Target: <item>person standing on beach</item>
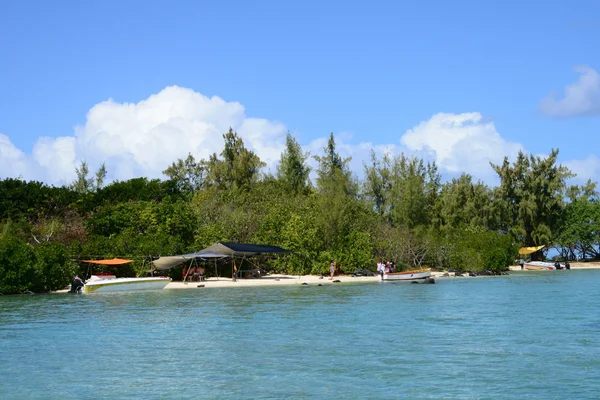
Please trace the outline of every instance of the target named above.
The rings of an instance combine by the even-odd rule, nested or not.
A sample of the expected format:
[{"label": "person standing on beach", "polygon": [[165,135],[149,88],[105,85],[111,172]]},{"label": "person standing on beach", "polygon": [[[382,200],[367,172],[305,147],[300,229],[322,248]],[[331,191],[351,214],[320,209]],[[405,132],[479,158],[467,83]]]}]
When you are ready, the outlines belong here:
[{"label": "person standing on beach", "polygon": [[377,272],[379,275],[383,275],[385,264],[384,264],[382,259],[380,258],[378,263],[377,264]]},{"label": "person standing on beach", "polygon": [[519,261],[519,263],[522,271],[524,268],[524,259],[521,258]]},{"label": "person standing on beach", "polygon": [[335,273],[336,265],[335,261],[331,260],[330,263],[330,276],[329,280],[333,280],[334,275]]}]

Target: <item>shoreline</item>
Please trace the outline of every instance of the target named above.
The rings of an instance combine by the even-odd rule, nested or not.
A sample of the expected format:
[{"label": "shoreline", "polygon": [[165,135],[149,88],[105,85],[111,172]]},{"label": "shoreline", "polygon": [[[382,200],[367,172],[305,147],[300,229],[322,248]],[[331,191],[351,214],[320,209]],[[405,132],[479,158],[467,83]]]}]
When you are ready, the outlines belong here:
[{"label": "shoreline", "polygon": [[[570,269],[574,270],[577,269],[585,269],[583,270],[592,269],[600,269],[600,262],[574,262],[570,263]],[[513,266],[509,266],[509,271],[511,271],[535,272],[536,271],[526,270],[521,270],[521,269],[520,265],[515,265]],[[564,265],[564,262],[561,262],[561,265]]]},{"label": "shoreline", "polygon": [[[323,286],[341,284],[372,284],[381,282],[380,276],[364,277],[354,277],[351,275],[342,275],[336,276],[331,281],[327,276],[311,275],[294,275],[275,274],[253,279],[248,279],[240,278],[234,281],[230,278],[222,277],[217,278],[211,277],[203,281],[195,282],[190,282],[172,281],[163,289],[170,290],[209,289],[220,288],[253,287],[302,285]],[[490,276],[482,275],[473,277],[466,274],[461,277],[455,277],[453,272],[435,271],[431,271],[431,277],[435,279],[486,278],[495,276]],[[577,270],[600,269],[600,262],[590,262],[584,263],[578,262],[574,262],[570,265],[572,270]],[[541,271],[521,270],[519,265],[508,266],[508,272],[521,272],[526,273],[539,272]],[[51,293],[67,293],[69,289],[63,289]],[[554,271],[547,271],[546,272],[551,273]]]},{"label": "shoreline", "polygon": [[[201,289],[220,288],[243,287],[278,286],[299,285],[320,285],[325,286],[346,283],[376,283],[381,282],[380,276],[364,277],[354,277],[351,275],[345,275],[335,276],[333,280],[329,280],[326,276],[321,277],[317,275],[292,275],[274,274],[255,279],[249,279],[239,278],[235,282],[230,278],[221,277],[217,278],[212,277],[200,282],[189,282],[173,281],[164,288],[177,290],[184,289]],[[485,278],[494,277],[483,275],[473,277],[466,274],[461,277],[455,277],[454,273],[450,273],[442,271],[431,271],[431,277],[435,279]],[[571,264],[571,270],[582,269],[600,269],[600,262],[596,263],[595,262],[583,263],[575,262]],[[517,272],[532,273],[541,271],[525,270],[521,270],[520,265],[510,266],[507,272]],[[551,274],[554,271],[546,271]]]}]

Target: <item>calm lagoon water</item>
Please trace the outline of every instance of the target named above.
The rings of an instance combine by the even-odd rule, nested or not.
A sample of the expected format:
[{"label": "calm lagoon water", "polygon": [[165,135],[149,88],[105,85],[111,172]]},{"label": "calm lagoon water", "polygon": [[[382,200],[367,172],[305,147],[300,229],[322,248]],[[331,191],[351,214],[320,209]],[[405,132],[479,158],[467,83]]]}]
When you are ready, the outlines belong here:
[{"label": "calm lagoon water", "polygon": [[0,399],[124,399],[275,398],[542,399],[597,399],[600,395],[600,271],[571,271],[514,273],[505,277],[438,280],[436,285],[376,284],[234,289],[174,290],[128,294],[0,296]]}]

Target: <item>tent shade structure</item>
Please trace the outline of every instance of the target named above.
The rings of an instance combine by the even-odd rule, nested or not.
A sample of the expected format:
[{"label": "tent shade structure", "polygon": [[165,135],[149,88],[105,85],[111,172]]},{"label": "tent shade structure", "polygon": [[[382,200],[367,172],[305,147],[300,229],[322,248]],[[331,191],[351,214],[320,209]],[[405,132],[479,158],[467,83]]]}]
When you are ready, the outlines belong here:
[{"label": "tent shade structure", "polygon": [[201,251],[206,252],[211,252],[234,257],[242,257],[260,254],[287,253],[290,253],[290,251],[277,246],[260,245],[252,244],[244,244],[228,242],[218,242]]},{"label": "tent shade structure", "polygon": [[203,251],[181,255],[169,256],[161,257],[151,262],[156,270],[167,270],[178,266],[186,262],[191,260],[206,259],[218,259],[223,258],[228,256],[221,254],[215,252],[202,250]]},{"label": "tent shade structure", "polygon": [[[215,262],[215,271],[218,277],[217,264],[217,260],[228,257],[232,258],[232,268],[236,272],[235,258],[242,258],[242,262],[247,257],[261,254],[290,253],[290,251],[277,246],[273,246],[250,244],[244,244],[228,242],[219,242],[207,248],[195,253],[180,255],[161,257],[156,260],[152,261],[155,270],[167,270],[178,266],[189,261],[191,267],[193,261],[213,259]],[[184,279],[187,279],[187,273]]]},{"label": "tent shade structure", "polygon": [[235,258],[240,258],[242,263],[249,257],[256,255],[263,254],[290,253],[290,251],[277,246],[251,244],[247,244],[228,242],[219,242],[212,245],[201,251],[204,252],[212,252],[225,255],[231,257],[233,274],[232,275],[232,280],[236,281],[238,274],[242,272],[236,267]]},{"label": "tent shade structure", "polygon": [[82,262],[91,263],[91,264],[108,265],[120,265],[127,264],[133,262],[133,260],[114,258],[115,259],[94,260],[82,260]]},{"label": "tent shade structure", "polygon": [[541,246],[529,247],[523,247],[519,249],[519,254],[521,255],[525,255],[534,253],[540,250],[546,246],[542,245]]}]

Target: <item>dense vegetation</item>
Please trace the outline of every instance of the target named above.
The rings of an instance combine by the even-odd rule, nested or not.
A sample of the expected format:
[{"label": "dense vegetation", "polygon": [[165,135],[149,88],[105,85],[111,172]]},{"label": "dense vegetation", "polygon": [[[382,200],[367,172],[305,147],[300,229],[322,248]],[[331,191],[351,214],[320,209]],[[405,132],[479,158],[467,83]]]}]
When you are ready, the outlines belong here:
[{"label": "dense vegetation", "polygon": [[442,184],[436,165],[405,154],[376,156],[364,167],[364,180],[359,182],[337,150],[332,133],[323,154],[313,156],[318,163],[314,183],[309,178],[308,156],[290,134],[275,175],[261,173],[264,164],[255,153],[247,149],[238,134],[231,130],[224,135],[224,148],[220,155],[214,154],[207,160],[197,160],[190,154],[185,160],[177,160],[164,171],[167,180],[132,179],[103,186],[106,170],[103,165],[91,179],[85,161],[77,170],[77,179],[68,187],[50,187],[41,183],[9,178],[0,182],[0,293],[41,292],[64,287],[82,266],[76,261],[93,258],[127,257],[136,260],[130,269],[119,273],[144,273],[153,257],[196,251],[218,241],[228,241],[279,245],[294,252],[290,255],[261,262],[270,270],[297,274],[326,273],[330,259],[337,260],[342,272],[351,272],[359,268],[373,269],[377,258],[394,260],[404,269],[425,265],[462,271],[503,270],[515,259],[518,247],[538,245],[555,246],[564,258],[598,257],[600,209],[594,183],[568,188],[567,181],[572,175],[568,169],[556,164],[558,149],[545,158],[520,153],[512,164],[506,158],[501,165],[492,165],[500,179],[499,187],[491,188],[465,174]]}]

